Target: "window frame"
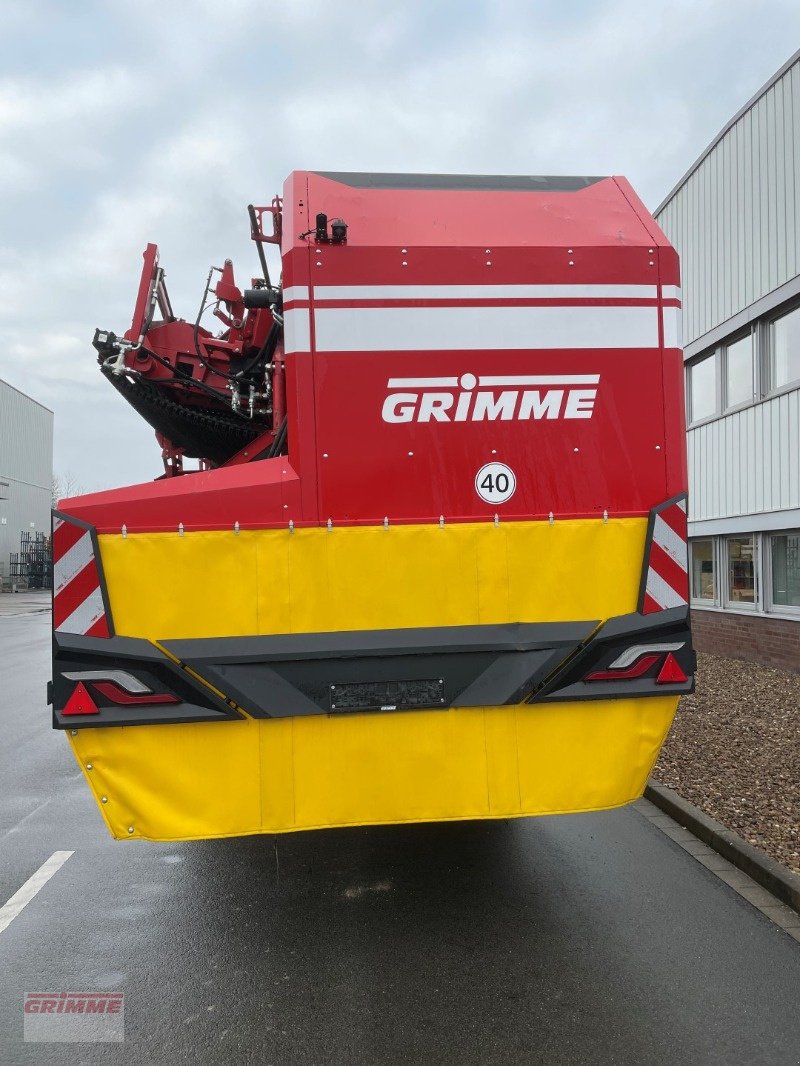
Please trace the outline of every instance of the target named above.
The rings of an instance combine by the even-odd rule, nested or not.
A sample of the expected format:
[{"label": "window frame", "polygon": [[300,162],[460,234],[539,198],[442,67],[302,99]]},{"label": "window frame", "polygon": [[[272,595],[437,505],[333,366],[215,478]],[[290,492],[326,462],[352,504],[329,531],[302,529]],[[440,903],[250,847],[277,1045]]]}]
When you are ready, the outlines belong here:
[{"label": "window frame", "polygon": [[[757,331],[749,324],[746,329],[739,332],[726,339],[720,350],[719,390],[721,394],[721,408],[723,413],[727,413],[740,410],[751,406],[761,398],[758,389],[758,376]],[[728,387],[728,370],[729,348],[748,338],[750,339],[751,390],[749,397],[733,404],[729,402]]]},{"label": "window frame", "polygon": [[[701,536],[689,538],[689,584],[690,606],[704,608],[721,607],[720,571],[719,562],[719,544],[720,538],[716,536]],[[707,541],[711,543],[711,558],[714,569],[714,596],[710,598],[702,598],[694,596],[693,579],[693,544],[700,541]]]},{"label": "window frame", "polygon": [[[686,377],[685,384],[687,415],[687,429],[718,419],[723,412],[721,397],[720,348],[715,348],[699,355],[686,364]],[[695,367],[708,360],[712,361],[714,369],[714,409],[712,413],[695,419],[692,388],[692,379]]]},{"label": "window frame", "polygon": [[793,378],[782,384],[773,384],[773,369],[775,353],[775,328],[778,322],[794,314],[800,314],[800,302],[796,301],[782,309],[778,313],[772,315],[765,320],[766,329],[764,346],[765,352],[766,389],[764,391],[765,396],[770,397],[800,388],[800,376]]},{"label": "window frame", "polygon": [[[750,533],[737,533],[725,534],[720,537],[724,567],[725,583],[722,592],[722,606],[726,609],[753,613],[764,612],[763,603],[761,595],[761,584],[760,563],[763,553],[761,552],[760,535],[754,531]],[[745,600],[734,600],[730,598],[730,556],[729,547],[731,540],[751,539],[753,543],[753,603]]]},{"label": "window frame", "polygon": [[800,618],[800,605],[780,604],[774,602],[772,540],[777,537],[793,535],[800,537],[800,529],[789,528],[782,530],[771,530],[764,534],[764,538],[768,541],[768,549],[763,552],[765,569],[764,582],[766,594],[766,609],[770,614],[781,615],[792,618]]}]

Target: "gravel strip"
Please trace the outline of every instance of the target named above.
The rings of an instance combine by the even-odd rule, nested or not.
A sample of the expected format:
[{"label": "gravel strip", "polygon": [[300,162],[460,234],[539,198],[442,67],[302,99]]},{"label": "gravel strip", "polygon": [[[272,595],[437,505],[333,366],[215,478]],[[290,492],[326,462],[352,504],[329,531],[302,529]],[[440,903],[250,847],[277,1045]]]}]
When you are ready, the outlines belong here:
[{"label": "gravel strip", "polygon": [[710,654],[698,654],[696,693],[681,699],[673,727],[654,770],[654,779],[669,787],[793,871],[800,873],[800,675]]}]

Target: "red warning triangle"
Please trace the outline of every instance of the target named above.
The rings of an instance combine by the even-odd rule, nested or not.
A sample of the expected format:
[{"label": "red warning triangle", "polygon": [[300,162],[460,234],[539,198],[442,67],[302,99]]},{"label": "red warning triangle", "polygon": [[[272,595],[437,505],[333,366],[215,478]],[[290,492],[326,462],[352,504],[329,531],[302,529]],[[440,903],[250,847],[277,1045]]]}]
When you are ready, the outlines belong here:
[{"label": "red warning triangle", "polygon": [[71,695],[61,713],[66,716],[69,715],[90,715],[99,713],[99,709],[93,699],[83,682],[79,682]]},{"label": "red warning triangle", "polygon": [[656,683],[660,684],[679,683],[687,682],[688,677],[672,653],[668,653],[656,679]]}]

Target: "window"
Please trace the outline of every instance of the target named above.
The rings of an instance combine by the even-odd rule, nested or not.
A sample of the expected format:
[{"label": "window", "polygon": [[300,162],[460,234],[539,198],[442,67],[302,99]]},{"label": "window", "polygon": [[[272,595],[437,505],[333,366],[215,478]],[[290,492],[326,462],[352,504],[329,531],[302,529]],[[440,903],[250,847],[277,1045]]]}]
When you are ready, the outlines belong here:
[{"label": "window", "polygon": [[731,607],[755,606],[756,600],[756,552],[754,535],[739,537],[727,537],[727,603]]},{"label": "window", "polygon": [[691,595],[693,600],[700,600],[712,603],[716,600],[716,570],[714,554],[714,540],[709,539],[695,539],[690,542],[691,562]]},{"label": "window", "polygon": [[717,410],[716,383],[716,355],[712,354],[689,366],[690,422],[696,422],[713,416]]},{"label": "window", "polygon": [[754,394],[754,380],[753,339],[752,334],[748,334],[728,345],[725,350],[725,399],[726,407],[733,407],[753,400]]},{"label": "window", "polygon": [[771,539],[772,601],[773,606],[793,607],[800,608],[800,532],[795,532],[773,535]]},{"label": "window", "polygon": [[800,379],[800,307],[771,323],[770,364],[770,384],[772,389],[777,389]]}]

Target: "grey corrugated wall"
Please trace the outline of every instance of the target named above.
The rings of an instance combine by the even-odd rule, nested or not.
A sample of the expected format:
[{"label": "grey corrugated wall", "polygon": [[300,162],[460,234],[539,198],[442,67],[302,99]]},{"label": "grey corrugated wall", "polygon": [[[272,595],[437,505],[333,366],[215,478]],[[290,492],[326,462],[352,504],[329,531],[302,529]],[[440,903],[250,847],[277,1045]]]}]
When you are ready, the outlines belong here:
[{"label": "grey corrugated wall", "polygon": [[[656,213],[656,219],[681,255],[684,345],[696,342],[695,351],[707,348],[701,339],[713,329],[724,335],[728,321],[800,274],[800,52],[733,121]],[[800,390],[792,390],[688,430],[690,522],[752,515],[751,528],[760,529],[759,514],[800,509]]]},{"label": "grey corrugated wall", "polygon": [[19,550],[20,532],[33,529],[49,533],[50,523],[53,441],[53,413],[0,379],[0,565],[3,573],[8,573],[9,553]]},{"label": "grey corrugated wall", "polygon": [[657,221],[680,253],[684,314],[684,341],[687,345],[800,273],[800,137],[796,136],[800,117],[800,57],[796,60],[728,129],[691,174],[656,213]]}]

